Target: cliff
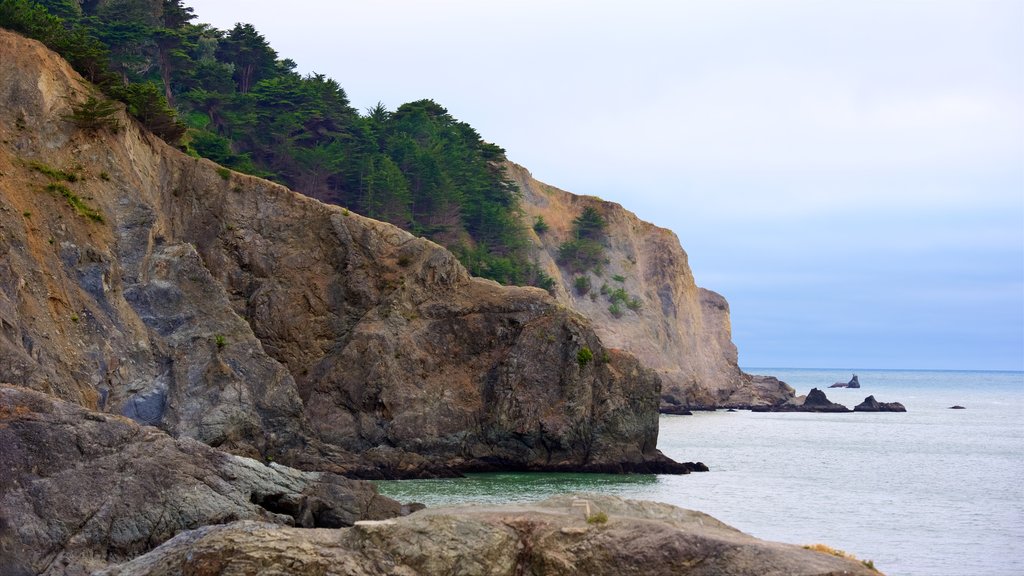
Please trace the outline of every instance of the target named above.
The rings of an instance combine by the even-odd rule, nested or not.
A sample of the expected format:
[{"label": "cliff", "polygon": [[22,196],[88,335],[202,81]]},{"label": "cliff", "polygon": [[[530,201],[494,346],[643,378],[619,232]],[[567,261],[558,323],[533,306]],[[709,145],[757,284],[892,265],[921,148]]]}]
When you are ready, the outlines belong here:
[{"label": "cliff", "polygon": [[[792,389],[777,380],[749,375],[739,369],[737,349],[732,342],[728,302],[721,295],[697,286],[689,266],[687,256],[674,232],[643,221],[619,205],[590,196],[575,195],[535,180],[525,168],[509,162],[506,170],[521,190],[524,208],[531,221],[541,216],[548,229],[532,232],[540,266],[557,281],[554,292],[557,299],[589,319],[603,343],[630,352],[661,376],[663,407],[678,405],[697,407],[742,407],[782,403],[793,395]],[[557,263],[559,247],[572,237],[573,222],[588,206],[596,209],[606,222],[604,262],[599,272],[574,273]],[[609,292],[619,289],[638,300],[636,310],[623,307],[618,317],[609,310]],[[590,289],[583,293],[574,287],[577,276],[589,277]]]},{"label": "cliff", "polygon": [[21,385],[88,407],[117,414],[244,455],[358,476],[417,476],[487,469],[688,471],[657,452],[659,379],[629,354],[607,349],[585,319],[535,288],[508,288],[469,276],[448,251],[396,228],[313,200],[266,181],[238,174],[170,148],[120,112],[120,130],[86,131],[65,119],[90,90],[65,62],[37,42],[0,30],[0,347],[0,381]]}]

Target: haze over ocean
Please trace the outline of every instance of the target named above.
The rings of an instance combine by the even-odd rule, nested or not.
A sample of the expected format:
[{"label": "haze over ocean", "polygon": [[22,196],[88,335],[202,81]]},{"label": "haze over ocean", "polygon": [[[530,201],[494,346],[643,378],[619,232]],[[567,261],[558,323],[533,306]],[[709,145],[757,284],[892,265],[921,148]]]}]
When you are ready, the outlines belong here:
[{"label": "haze over ocean", "polygon": [[698,283],[723,294],[731,302],[734,336],[744,364],[779,366],[870,366],[878,368],[1024,369],[1024,33],[1024,7],[1018,0],[905,2],[732,1],[709,2],[541,0],[451,1],[441,5],[407,0],[281,3],[268,0],[198,0],[190,2],[201,20],[225,29],[240,21],[253,23],[300,71],[325,73],[339,81],[359,110],[381,102],[390,107],[432,97],[550,185],[619,202],[643,218],[676,231],[688,252]]},{"label": "haze over ocean", "polygon": [[[431,505],[479,501],[498,502],[537,500],[555,493],[576,491],[614,493],[625,497],[659,501],[705,512],[755,537],[798,544],[824,543],[872,561],[885,574],[920,576],[1008,576],[1024,573],[1024,427],[1018,411],[1024,400],[1024,372],[976,372],[859,370],[862,389],[826,389],[830,399],[852,407],[871,394],[881,401],[900,401],[907,406],[907,413],[860,413],[844,414],[716,412],[682,416],[662,416],[659,448],[674,459],[704,461],[712,471],[684,476],[552,474],[489,474],[454,480],[381,482],[381,491],[402,501],[420,501]],[[773,373],[794,386],[799,394],[850,378],[846,370],[750,369],[755,373]],[[954,403],[964,405],[967,410],[949,410]]]}]

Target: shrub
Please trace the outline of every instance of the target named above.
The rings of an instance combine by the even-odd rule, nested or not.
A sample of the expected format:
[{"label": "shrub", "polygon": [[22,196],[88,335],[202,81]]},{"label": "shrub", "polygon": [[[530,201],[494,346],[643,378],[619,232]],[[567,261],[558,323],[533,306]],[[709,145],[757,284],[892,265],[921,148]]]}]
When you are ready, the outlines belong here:
[{"label": "shrub", "polygon": [[101,171],[99,175],[99,178],[104,181],[110,181],[111,179],[110,174],[105,171]]},{"label": "shrub", "polygon": [[604,524],[608,522],[608,517],[606,513],[598,511],[594,513],[587,517],[587,522],[590,524]]},{"label": "shrub", "polygon": [[642,301],[637,297],[633,295],[626,303],[627,308],[637,313],[642,307]]},{"label": "shrub", "polygon": [[219,334],[215,336],[214,341],[218,349],[222,349],[226,344],[226,337]]},{"label": "shrub", "polygon": [[624,283],[626,279],[624,276],[620,275],[615,275],[611,278],[614,280],[620,283]]},{"label": "shrub", "polygon": [[574,283],[574,287],[578,294],[583,295],[587,294],[591,288],[591,281],[589,276],[583,275],[575,278]]},{"label": "shrub", "polygon": [[216,173],[224,180],[229,180],[231,176],[231,170],[221,166],[216,167]]},{"label": "shrub", "polygon": [[621,318],[624,312],[619,302],[614,300],[613,303],[609,306],[608,310],[611,315],[615,318]]},{"label": "shrub", "polygon": [[560,265],[564,266],[572,272],[585,272],[602,264],[604,247],[598,242],[588,239],[578,239],[563,243],[559,248],[557,260]]},{"label": "shrub", "polygon": [[545,232],[550,228],[542,216],[536,216],[533,226],[533,229],[536,233],[541,234]]},{"label": "shrub", "polygon": [[122,127],[116,116],[120,106],[114,101],[98,97],[92,93],[84,102],[72,105],[72,112],[61,117],[72,123],[80,129],[90,134],[105,130],[116,134]]},{"label": "shrub", "polygon": [[624,303],[628,301],[629,297],[628,292],[622,288],[618,288],[611,291],[609,295],[609,301],[613,303]]},{"label": "shrub", "polygon": [[585,367],[593,358],[593,353],[588,347],[584,346],[578,351],[577,356],[577,360],[580,367],[581,368]]}]

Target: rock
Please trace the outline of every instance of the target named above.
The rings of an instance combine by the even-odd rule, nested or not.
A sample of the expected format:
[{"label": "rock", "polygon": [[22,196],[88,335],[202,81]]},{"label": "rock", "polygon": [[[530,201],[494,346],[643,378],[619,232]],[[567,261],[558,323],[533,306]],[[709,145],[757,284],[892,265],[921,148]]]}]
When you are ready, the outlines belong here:
[{"label": "rock", "polygon": [[[732,341],[728,302],[720,294],[698,287],[688,264],[688,257],[673,232],[644,221],[618,204],[590,196],[575,195],[538,181],[522,166],[506,162],[507,173],[522,191],[523,207],[530,220],[543,217],[549,228],[541,234],[531,233],[539,265],[557,282],[553,292],[557,300],[590,320],[600,338],[609,346],[627,351],[658,372],[662,380],[663,395],[678,398],[678,403],[662,402],[662,409],[674,414],[671,404],[681,404],[690,409],[780,404],[793,396],[792,388],[762,386],[738,367],[738,352]],[[572,288],[578,274],[557,265],[559,247],[571,237],[573,220],[587,207],[596,208],[606,222],[605,264],[600,275],[590,273],[594,289],[582,295]],[[599,293],[601,284],[608,284],[610,289],[621,288],[641,301],[642,307],[636,311],[628,310],[619,318],[609,311],[608,297]]]},{"label": "rock", "polygon": [[[656,450],[660,377],[629,354],[605,345],[587,320],[535,288],[506,287],[470,276],[449,251],[397,228],[297,194],[269,181],[230,172],[167,146],[123,115],[121,132],[86,134],[60,119],[88,90],[68,65],[38,43],[0,29],[0,141],[12,143],[0,148],[0,355],[0,380],[36,389],[89,408],[117,414],[242,455],[267,458],[308,470],[328,470],[359,477],[428,477],[489,469],[665,472],[686,470]],[[102,224],[77,216],[61,198],[41,192],[50,182],[32,164],[74,169],[82,175],[68,187],[104,217]]]},{"label": "rock", "polygon": [[840,382],[835,383],[828,387],[832,388],[861,388],[858,377],[855,373],[849,382],[846,383]]},{"label": "rock", "polygon": [[841,404],[831,402],[822,391],[817,388],[813,388],[807,395],[802,404],[791,403],[775,406],[770,406],[752,407],[751,410],[759,412],[825,412],[830,413],[851,412],[848,408]]},{"label": "rock", "polygon": [[855,406],[854,411],[857,412],[906,412],[906,408],[901,403],[897,402],[888,403],[878,402],[872,394],[866,398],[861,404]]},{"label": "rock", "polygon": [[951,406],[950,409],[958,409],[962,410],[963,409],[967,409],[963,406],[959,405],[953,405],[955,406]]},{"label": "rock", "polygon": [[221,452],[190,438],[174,439],[156,428],[141,425],[125,417],[97,412],[24,388],[3,385],[0,389],[0,533],[0,563],[4,574],[78,575],[142,554],[182,531],[244,519],[308,527],[342,527],[363,519],[383,519],[401,514],[401,504],[378,493],[372,484],[327,473],[303,472]]},{"label": "rock", "polygon": [[771,575],[877,575],[857,561],[794,546],[757,540],[704,514],[657,503],[626,500],[610,496],[587,496],[593,509],[606,513],[609,520],[603,524],[587,524],[581,508],[572,506],[574,496],[565,495],[528,505],[500,506],[472,506],[425,510],[410,516],[380,523],[362,523],[340,530],[302,530],[249,521],[186,532],[153,551],[130,562],[99,572],[96,576],[167,576],[183,574],[286,573],[295,575],[346,574],[352,576],[396,574],[523,574],[644,574],[650,576],[685,574]]}]

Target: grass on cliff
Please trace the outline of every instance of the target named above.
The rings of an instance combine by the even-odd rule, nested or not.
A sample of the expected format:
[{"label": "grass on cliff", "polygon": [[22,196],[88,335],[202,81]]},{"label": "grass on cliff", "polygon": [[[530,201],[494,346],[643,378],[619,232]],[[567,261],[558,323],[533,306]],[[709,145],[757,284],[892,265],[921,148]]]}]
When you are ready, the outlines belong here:
[{"label": "grass on cliff", "polygon": [[75,211],[78,214],[99,223],[103,223],[104,219],[101,213],[95,209],[88,206],[64,184],[54,182],[47,185],[46,190],[52,193],[59,194],[65,198],[68,203]]},{"label": "grass on cliff", "polygon": [[819,544],[806,545],[802,548],[809,550],[834,556],[860,562],[866,567],[871,570],[880,573],[874,565],[872,560],[858,560],[855,556],[844,551],[833,548],[827,545],[818,543]]}]

